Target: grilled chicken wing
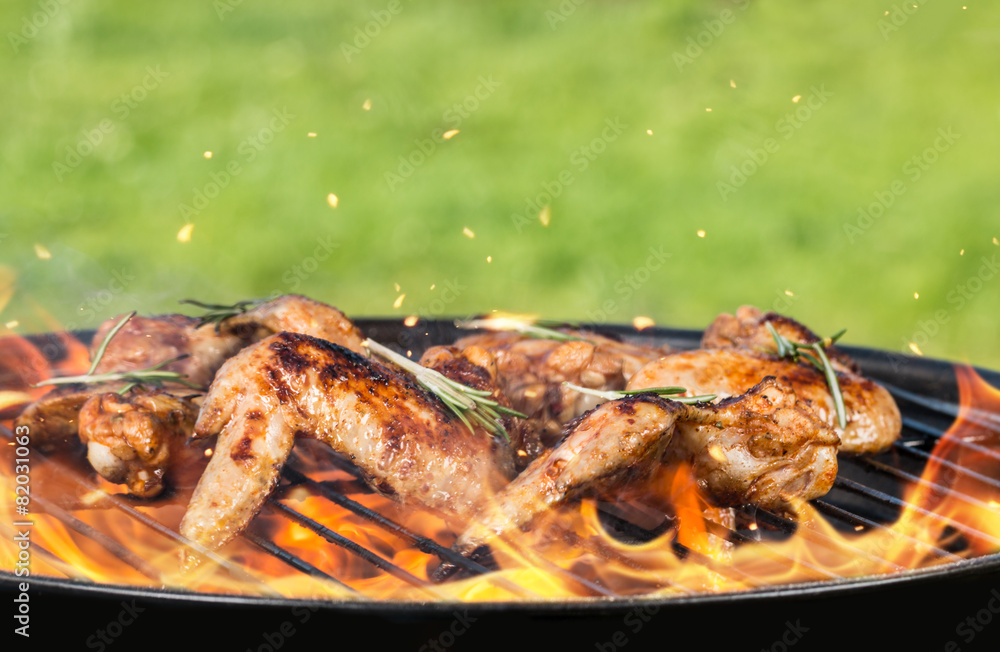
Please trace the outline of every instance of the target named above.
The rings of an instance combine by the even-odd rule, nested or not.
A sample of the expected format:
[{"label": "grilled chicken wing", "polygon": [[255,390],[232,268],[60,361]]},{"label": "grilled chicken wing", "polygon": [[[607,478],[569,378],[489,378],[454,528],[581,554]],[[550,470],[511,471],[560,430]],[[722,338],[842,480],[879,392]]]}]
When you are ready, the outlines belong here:
[{"label": "grilled chicken wing", "polygon": [[628,386],[629,390],[666,386],[682,386],[692,394],[715,394],[723,398],[740,395],[766,376],[774,376],[791,389],[800,400],[811,409],[818,419],[836,431],[841,440],[840,449],[852,453],[875,452],[889,446],[898,437],[901,430],[901,417],[895,402],[885,389],[870,380],[848,372],[838,372],[837,377],[844,399],[848,427],[840,430],[831,394],[823,374],[813,367],[740,349],[716,349],[691,351],[673,354],[649,364],[634,375]]},{"label": "grilled chicken wing", "polygon": [[93,396],[80,409],[80,440],[87,445],[87,457],[94,469],[109,482],[126,484],[130,494],[148,499],[159,494],[164,489],[164,476],[171,463],[175,462],[193,428],[198,409],[196,404],[185,398],[179,398],[162,391],[135,388],[124,396],[111,392]]},{"label": "grilled chicken wing", "polygon": [[[516,410],[528,415],[528,431],[536,435],[527,439],[521,449],[525,451],[524,461],[531,461],[545,448],[555,444],[565,424],[597,405],[598,399],[565,387],[564,381],[592,389],[621,390],[632,375],[645,364],[668,353],[668,347],[648,347],[621,342],[589,332],[566,330],[565,334],[581,339],[566,341],[534,338],[511,332],[490,332],[469,336],[456,341],[451,350],[478,349],[491,355],[501,389]],[[433,347],[424,355],[426,360],[442,347]]]},{"label": "grilled chicken wing", "polygon": [[[21,413],[15,425],[27,425],[44,451],[80,440],[87,444],[89,461],[100,474],[111,482],[126,484],[133,495],[151,497],[163,490],[162,479],[170,464],[171,451],[190,434],[197,408],[190,400],[193,390],[183,385],[166,383],[164,390],[135,387],[126,396],[116,398],[111,394],[125,385],[121,382],[99,384],[59,386]],[[360,351],[361,333],[338,309],[298,295],[284,295],[224,321],[217,329],[184,315],[135,316],[124,325],[108,344],[95,373],[138,371],[174,358],[164,369],[182,374],[191,382],[207,387],[224,361],[251,342],[280,331],[304,332]],[[121,320],[121,316],[103,322],[94,336],[91,348],[93,356],[114,326]]]},{"label": "grilled chicken wing", "polygon": [[812,412],[797,402],[791,391],[770,377],[743,395],[712,405],[686,405],[646,393],[604,403],[568,427],[564,441],[538,459],[483,508],[474,525],[461,535],[453,547],[467,556],[496,536],[529,527],[536,516],[573,496],[617,485],[646,472],[666,456],[690,461],[701,488],[721,505],[753,504],[782,510],[791,499],[807,500],[827,493],[837,474],[836,447],[839,441],[835,433],[816,419]]},{"label": "grilled chicken wing", "polygon": [[323,442],[358,465],[371,487],[404,503],[416,504],[447,514],[468,517],[514,474],[510,448],[480,429],[470,432],[446,407],[404,374],[323,340],[284,332],[252,345],[225,363],[210,388],[195,428],[198,437],[219,433],[216,450],[195,492],[181,525],[182,534],[208,547],[220,547],[241,531],[254,516],[274,486],[296,437],[311,437]]}]

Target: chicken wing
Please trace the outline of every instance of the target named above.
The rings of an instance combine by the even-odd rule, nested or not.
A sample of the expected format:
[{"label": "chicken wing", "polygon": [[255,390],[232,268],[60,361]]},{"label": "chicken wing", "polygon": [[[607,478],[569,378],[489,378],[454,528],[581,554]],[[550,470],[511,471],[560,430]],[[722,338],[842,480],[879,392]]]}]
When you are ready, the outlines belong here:
[{"label": "chicken wing", "polygon": [[480,428],[471,433],[441,402],[395,368],[371,361],[335,344],[304,335],[281,332],[245,349],[222,366],[208,393],[194,430],[200,438],[219,433],[216,451],[196,489],[180,527],[183,535],[208,547],[220,547],[245,528],[274,487],[296,437],[311,437],[323,442],[356,464],[372,488],[405,503],[417,504],[444,514],[468,518],[514,474],[511,449]]},{"label": "chicken wing", "polygon": [[784,509],[792,499],[808,500],[828,492],[837,474],[837,435],[800,404],[789,389],[769,377],[742,395],[714,404],[685,405],[649,393],[605,402],[568,427],[566,436],[558,446],[546,452],[484,507],[473,525],[459,537],[454,548],[467,556],[494,538],[529,526],[538,515],[574,496],[618,486],[647,472],[665,457],[690,461],[701,488],[720,505],[756,504],[767,508]]},{"label": "chicken wing", "polygon": [[[643,346],[621,342],[593,333],[566,329],[565,334],[579,339],[567,341],[535,338],[512,332],[488,332],[458,339],[450,349],[459,351],[470,348],[489,353],[500,387],[515,409],[528,416],[528,437],[521,448],[524,462],[531,461],[545,448],[556,444],[565,424],[597,405],[600,400],[566,387],[564,381],[592,389],[607,390],[621,390],[632,375],[645,364],[670,352],[668,347]],[[430,359],[440,347],[434,347],[425,354],[424,359]]]}]

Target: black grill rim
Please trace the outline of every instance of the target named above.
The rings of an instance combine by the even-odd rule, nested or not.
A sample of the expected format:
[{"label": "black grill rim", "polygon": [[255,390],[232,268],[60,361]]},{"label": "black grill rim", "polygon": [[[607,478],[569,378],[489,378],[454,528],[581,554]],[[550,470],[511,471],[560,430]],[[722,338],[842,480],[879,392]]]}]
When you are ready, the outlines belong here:
[{"label": "black grill rim", "polygon": [[[0,591],[14,591],[23,580],[68,597],[127,597],[174,604],[195,604],[219,607],[314,607],[331,611],[395,614],[438,615],[450,613],[457,607],[479,613],[619,614],[638,607],[734,606],[793,600],[799,598],[841,598],[903,585],[918,588],[928,588],[966,578],[1000,580],[1000,557],[999,553],[890,574],[854,577],[780,585],[728,592],[670,596],[645,596],[469,602],[380,600],[361,598],[354,600],[330,600],[210,593],[171,588],[155,588],[116,584],[103,584],[42,576],[18,577],[7,571],[0,571]],[[841,346],[861,367],[866,376],[904,388],[917,384],[923,387],[922,394],[930,393],[949,401],[958,400],[953,361],[913,356],[864,347]],[[406,327],[399,318],[359,318],[354,321],[367,336],[400,349],[418,352],[431,345],[451,342],[467,332],[454,327],[454,319],[419,320],[413,327]],[[696,348],[703,333],[699,330],[656,327],[638,331],[629,325],[605,324],[578,324],[582,328],[632,341],[670,345],[679,349]],[[973,367],[982,378],[995,387],[1000,387],[1000,372]],[[89,342],[92,332],[74,333],[85,342]],[[47,340],[46,334],[27,337],[35,342]]]}]

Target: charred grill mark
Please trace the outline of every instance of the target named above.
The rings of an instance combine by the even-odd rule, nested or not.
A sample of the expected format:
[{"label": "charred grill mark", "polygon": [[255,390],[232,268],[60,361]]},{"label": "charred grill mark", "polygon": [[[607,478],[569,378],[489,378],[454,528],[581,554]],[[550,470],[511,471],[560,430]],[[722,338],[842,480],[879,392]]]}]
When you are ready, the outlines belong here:
[{"label": "charred grill mark", "polygon": [[266,374],[270,385],[274,390],[276,395],[281,403],[285,404],[289,403],[293,395],[291,390],[286,383],[279,370],[272,367],[267,367]]},{"label": "charred grill mark", "polygon": [[232,460],[240,463],[244,463],[254,459],[254,455],[252,451],[252,439],[249,437],[244,437],[236,446],[231,453],[230,456]]},{"label": "charred grill mark", "polygon": [[257,409],[252,409],[246,413],[246,418],[249,420],[255,420],[253,421],[261,420],[263,417],[261,412]]}]

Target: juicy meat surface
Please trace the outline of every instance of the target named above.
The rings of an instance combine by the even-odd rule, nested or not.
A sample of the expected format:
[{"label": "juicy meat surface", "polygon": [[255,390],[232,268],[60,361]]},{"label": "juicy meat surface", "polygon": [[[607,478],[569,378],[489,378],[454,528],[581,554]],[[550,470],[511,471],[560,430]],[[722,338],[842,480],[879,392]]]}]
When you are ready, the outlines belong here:
[{"label": "juicy meat surface", "polygon": [[372,488],[395,499],[459,517],[469,517],[514,474],[511,448],[479,429],[471,433],[445,406],[405,375],[388,366],[367,359],[337,345],[305,335],[281,333],[246,348],[223,365],[210,389],[195,427],[198,437],[220,433],[214,454],[194,494],[181,525],[181,534],[213,549],[224,544],[245,528],[275,485],[296,437],[310,437],[322,441],[357,465]]},{"label": "juicy meat surface", "polygon": [[222,331],[237,334],[252,341],[257,341],[274,333],[287,332],[305,334],[337,344],[358,353],[362,353],[363,334],[344,313],[332,306],[300,295],[293,294],[280,296],[239,315],[226,319],[222,325]]},{"label": "juicy meat surface", "polygon": [[94,469],[103,477],[111,482],[125,484],[132,495],[149,499],[157,495],[164,489],[164,477],[171,463],[175,462],[193,428],[198,409],[192,401],[174,396],[160,390],[133,388],[124,396],[111,392],[92,396],[81,408],[79,416],[79,438],[87,447],[87,457]]},{"label": "juicy meat surface", "polygon": [[901,430],[901,416],[894,400],[884,388],[870,380],[849,372],[838,372],[837,377],[843,394],[848,426],[840,430],[831,394],[823,374],[813,367],[740,349],[703,349],[669,355],[647,365],[633,376],[627,388],[633,390],[664,386],[678,386],[686,388],[691,395],[715,394],[722,398],[741,395],[767,376],[772,376],[791,389],[801,402],[810,408],[819,420],[835,430],[841,441],[840,449],[852,453],[875,452],[885,448],[898,438]]},{"label": "juicy meat surface", "polygon": [[720,505],[754,504],[781,510],[793,499],[809,500],[828,492],[837,474],[837,436],[794,398],[794,394],[773,379],[767,379],[743,395],[712,405],[686,405],[650,394],[642,394],[603,403],[570,426],[562,442],[536,460],[487,505],[454,545],[457,551],[468,555],[495,537],[520,529],[527,529],[538,515],[574,496],[615,486],[646,472],[666,456],[690,461],[701,488]]},{"label": "juicy meat surface", "polygon": [[[488,332],[460,338],[451,348],[461,351],[471,347],[488,352],[492,358],[499,384],[515,409],[528,416],[528,430],[537,434],[524,449],[529,460],[557,441],[565,424],[597,405],[600,400],[563,386],[565,381],[587,388],[603,390],[622,390],[633,374],[645,364],[668,353],[670,348],[628,344],[589,332],[566,330],[567,334],[582,339],[567,341],[534,338],[512,332]],[[436,347],[428,350],[424,358],[435,355]]]}]

